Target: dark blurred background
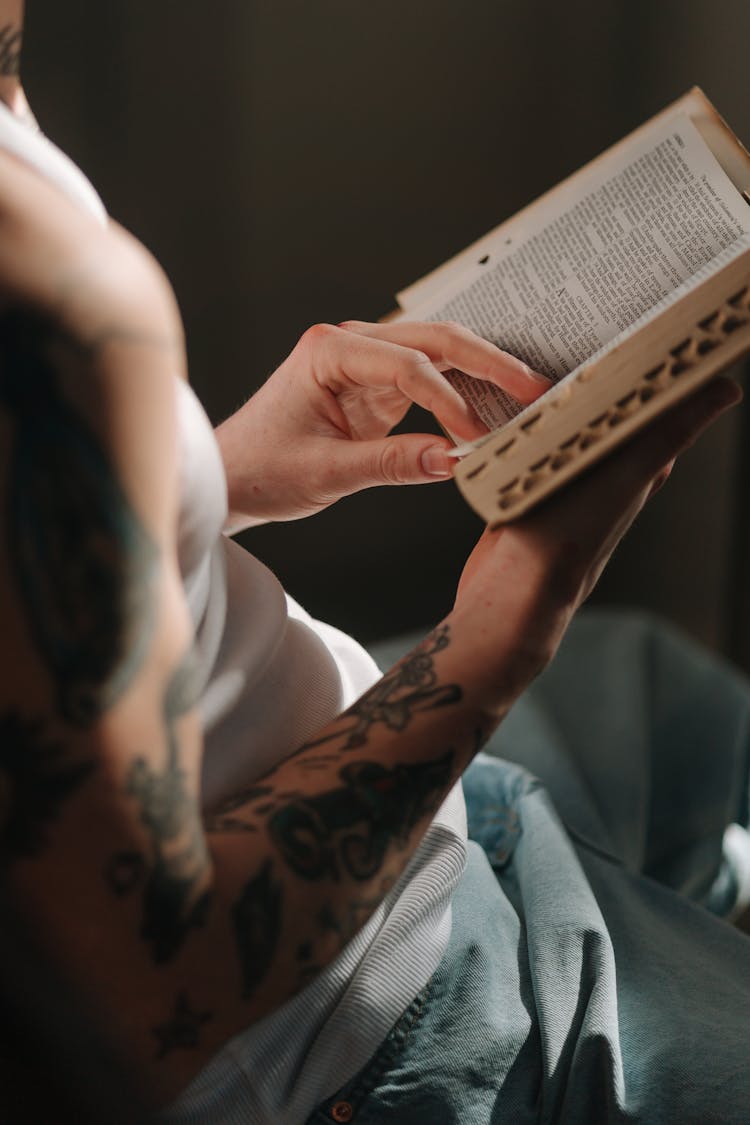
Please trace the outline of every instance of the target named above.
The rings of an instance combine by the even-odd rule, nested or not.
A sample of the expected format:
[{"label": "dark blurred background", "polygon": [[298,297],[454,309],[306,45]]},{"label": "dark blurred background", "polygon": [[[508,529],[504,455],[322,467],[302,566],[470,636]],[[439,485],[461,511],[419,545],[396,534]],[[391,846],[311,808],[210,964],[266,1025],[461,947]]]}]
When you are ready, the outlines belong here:
[{"label": "dark blurred background", "polygon": [[[546,3],[493,0],[382,0],[376,5],[349,0],[212,0],[29,0],[23,77],[41,125],[90,174],[111,213],[153,249],[173,281],[186,323],[192,380],[213,419],[218,422],[260,384],[310,323],[378,318],[392,307],[393,293],[463,247],[697,82],[747,143],[750,139],[750,100],[747,77],[750,7],[745,0],[646,0]],[[363,493],[310,520],[253,530],[243,540],[309,609],[369,641],[435,620],[449,608],[460,567],[481,527],[450,484]],[[655,608],[715,647],[741,652],[745,625],[737,602],[747,551],[737,531],[743,505],[745,408],[723,422],[688,455],[621,548],[597,593],[597,600]]]}]

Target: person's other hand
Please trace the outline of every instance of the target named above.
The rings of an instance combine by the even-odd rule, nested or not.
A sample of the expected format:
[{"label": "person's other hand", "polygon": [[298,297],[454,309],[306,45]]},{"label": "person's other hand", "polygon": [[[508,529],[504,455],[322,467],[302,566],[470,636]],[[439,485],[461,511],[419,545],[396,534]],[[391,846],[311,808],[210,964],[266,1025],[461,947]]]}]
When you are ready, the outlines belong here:
[{"label": "person's other hand", "polygon": [[673,461],[726,409],[741,399],[740,389],[727,378],[718,378],[653,422],[645,430],[523,518],[494,530],[486,530],[466,563],[451,616],[453,637],[464,636],[472,665],[470,680],[500,716],[526,684],[550,661],[574,612],[591,592],[615,548],[651,495],[656,491],[670,471]]},{"label": "person's other hand", "polygon": [[532,402],[551,385],[521,362],[464,328],[454,324],[406,322],[381,325],[349,321],[342,326],[318,325],[307,331],[288,358],[249,401],[216,430],[227,470],[231,528],[265,520],[287,520],[315,513],[344,496],[374,485],[427,483],[452,476],[451,441],[433,434],[389,434],[414,402],[431,412],[446,429],[464,441],[476,438],[488,431],[441,373],[454,368],[499,386],[524,404]]}]

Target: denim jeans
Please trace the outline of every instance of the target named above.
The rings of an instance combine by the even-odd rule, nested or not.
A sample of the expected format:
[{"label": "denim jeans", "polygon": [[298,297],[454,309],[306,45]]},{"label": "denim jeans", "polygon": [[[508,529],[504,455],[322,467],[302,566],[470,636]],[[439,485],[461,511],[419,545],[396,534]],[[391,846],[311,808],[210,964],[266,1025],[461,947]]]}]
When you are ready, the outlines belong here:
[{"label": "denim jeans", "polygon": [[747,833],[729,858],[722,847],[728,823],[747,826],[750,688],[737,674],[678,636],[642,618],[620,619],[591,615],[573,629],[555,662],[507,718],[499,735],[464,775],[472,843],[464,876],[454,899],[452,936],[444,958],[425,990],[409,1006],[367,1066],[314,1112],[308,1125],[345,1121],[366,1125],[520,1125],[526,1122],[592,1123],[641,1122],[645,1125],[747,1125],[750,1120],[750,940],[720,917],[732,909],[748,869]]}]

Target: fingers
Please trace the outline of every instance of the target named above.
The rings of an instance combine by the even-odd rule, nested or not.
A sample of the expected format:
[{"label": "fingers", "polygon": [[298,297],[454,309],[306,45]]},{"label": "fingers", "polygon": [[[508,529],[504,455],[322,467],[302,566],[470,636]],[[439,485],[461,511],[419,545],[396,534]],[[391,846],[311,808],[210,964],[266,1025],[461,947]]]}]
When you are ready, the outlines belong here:
[{"label": "fingers", "polygon": [[[581,545],[616,542],[628,527],[678,456],[726,409],[738,401],[741,396],[738,386],[725,378],[718,378],[657,419],[642,431],[513,525],[516,529],[539,532],[548,544],[575,542]],[[583,548],[582,557],[586,557],[588,548]]]},{"label": "fingers", "polygon": [[358,334],[421,350],[439,370],[457,369],[473,377],[494,383],[525,405],[533,401],[551,387],[551,382],[543,376],[534,372],[522,361],[510,355],[463,326],[450,322],[429,323],[419,322],[399,322],[388,324],[375,324],[348,320],[339,327]]},{"label": "fingers", "polygon": [[740,401],[742,394],[735,382],[720,376],[677,405],[649,426],[624,447],[623,451],[614,455],[619,461],[619,475],[634,485],[649,489],[650,495],[667,480],[675,459],[695,442],[700,435],[728,408]]},{"label": "fingers", "polygon": [[353,384],[365,388],[396,392],[432,413],[447,430],[461,439],[470,440],[485,435],[487,430],[469,405],[448,382],[426,354],[421,350],[327,325],[317,325],[302,337],[301,346],[310,348],[310,360],[318,384],[339,395]]},{"label": "fingers", "polygon": [[546,595],[552,605],[572,610],[586,598],[595,585],[613,551],[673,462],[726,409],[737,402],[741,395],[735,384],[724,378],[714,381],[656,420],[639,434],[514,524],[506,525],[507,535],[500,543],[513,547],[526,572],[543,574]]}]

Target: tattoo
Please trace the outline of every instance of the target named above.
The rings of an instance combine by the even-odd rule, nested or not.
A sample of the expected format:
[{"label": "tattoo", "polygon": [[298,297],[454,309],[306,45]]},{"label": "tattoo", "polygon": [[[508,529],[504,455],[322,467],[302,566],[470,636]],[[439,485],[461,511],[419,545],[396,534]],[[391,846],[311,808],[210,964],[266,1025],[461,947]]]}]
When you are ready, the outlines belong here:
[{"label": "tattoo", "polygon": [[215,815],[206,817],[204,822],[206,831],[211,833],[220,834],[229,834],[233,833],[254,834],[258,832],[258,826],[251,821],[244,819],[238,816],[228,816]]},{"label": "tattoo", "polygon": [[341,925],[332,908],[329,903],[324,903],[318,914],[316,920],[321,930],[326,931],[332,931],[338,933],[342,932]]},{"label": "tattoo", "polygon": [[313,948],[312,942],[307,941],[298,946],[296,957],[298,961],[307,962],[312,958]]},{"label": "tattoo", "polygon": [[[370,729],[379,723],[391,730],[400,731],[405,729],[416,712],[431,710],[457,702],[463,697],[458,684],[438,685],[433,656],[447,647],[450,641],[448,624],[444,624],[427,637],[417,648],[344,713],[342,720],[352,720],[344,728],[307,743],[299,753],[344,737],[343,750],[361,747],[367,743]],[[306,758],[307,768],[316,768],[319,764],[316,758]]]},{"label": "tattoo", "polygon": [[342,938],[342,945],[355,932],[360,929],[396,882],[392,876],[386,876],[379,881],[377,894],[367,899],[350,899],[343,908],[343,915],[337,916],[330,904],[325,904],[319,912],[316,919],[319,929],[323,932],[334,932]]},{"label": "tattoo", "polygon": [[22,595],[34,641],[54,679],[61,715],[76,726],[89,726],[119,698],[140,667],[152,633],[151,582],[158,556],[157,548],[133,512],[100,441],[59,392],[56,364],[62,351],[74,348],[57,329],[36,314],[11,310],[0,319],[0,403],[13,415],[15,426],[9,476],[10,483],[8,540],[14,572]]},{"label": "tattoo", "polygon": [[142,881],[146,868],[146,862],[144,856],[136,851],[126,851],[115,854],[106,866],[105,873],[105,878],[111,890],[119,897],[127,895]]},{"label": "tattoo", "polygon": [[[297,988],[304,988],[309,981],[319,975],[326,963],[330,962],[331,934],[336,935],[337,946],[340,950],[350,939],[352,935],[359,931],[382,902],[384,897],[395,883],[395,879],[389,875],[380,880],[377,893],[366,899],[350,899],[339,905],[337,914],[330,903],[324,903],[314,920],[319,931],[317,939],[313,937],[303,942],[297,947],[296,960],[299,966],[297,974]],[[315,958],[317,940],[322,942],[321,957]]]},{"label": "tattoo", "polygon": [[94,770],[92,762],[72,763],[66,760],[65,750],[61,745],[45,740],[41,723],[23,719],[14,711],[0,716],[0,852],[3,861],[38,856],[48,843],[47,824],[56,818],[64,801],[75,792]]},{"label": "tattoo", "polygon": [[21,28],[9,23],[0,28],[0,77],[18,77],[20,73],[20,63],[23,32]]},{"label": "tattoo", "polygon": [[420,820],[436,810],[452,777],[453,753],[449,751],[440,759],[426,763],[399,765],[389,769],[376,762],[349,763],[338,772],[343,786],[313,797],[302,797],[274,812],[268,822],[270,836],[286,862],[298,876],[310,880],[325,878],[339,879],[342,872],[358,881],[370,879],[380,869],[390,844],[405,845],[412,830]]},{"label": "tattoo", "polygon": [[273,786],[263,785],[253,785],[227,798],[218,805],[213,815],[220,817],[234,812],[244,805],[273,795],[274,791]]},{"label": "tattoo", "polygon": [[127,793],[138,802],[141,821],[147,829],[152,845],[150,871],[145,885],[141,936],[150,946],[155,963],[162,963],[176,956],[190,930],[205,923],[210,903],[210,892],[204,888],[208,870],[208,855],[196,800],[189,790],[187,776],[179,761],[179,742],[175,727],[177,718],[192,706],[196,684],[192,657],[177,669],[166,691],[164,709],[168,745],[167,764],[160,772],[141,756],[133,762],[127,780]]},{"label": "tattoo", "polygon": [[258,831],[257,825],[251,821],[239,816],[233,815],[238,810],[249,804],[273,795],[274,791],[270,786],[254,785],[229,797],[220,803],[215,810],[205,815],[205,826],[207,831],[218,833],[229,833],[233,832],[254,833]]},{"label": "tattoo", "polygon": [[243,979],[242,999],[250,998],[269,969],[278,940],[281,927],[281,903],[282,895],[280,883],[272,879],[270,859],[256,876],[247,881],[240,897],[232,908],[232,917]]},{"label": "tattoo", "polygon": [[199,1046],[200,1028],[212,1018],[212,1013],[208,1011],[196,1011],[191,1009],[186,991],[181,991],[177,998],[172,1016],[164,1023],[153,1028],[153,1032],[159,1042],[155,1058],[161,1059],[175,1049],[193,1049]]},{"label": "tattoo", "polygon": [[[305,880],[350,878],[361,882],[373,880],[381,872],[389,847],[405,848],[415,827],[436,811],[453,777],[454,753],[450,751],[430,762],[386,767],[375,761],[350,762],[338,769],[339,786],[314,796],[299,790],[280,791],[265,780],[223,802],[207,819],[207,828],[214,831],[259,831],[263,823],[288,868]],[[313,771],[339,765],[341,752],[367,744],[371,727],[379,723],[396,732],[406,729],[415,713],[448,705],[461,699],[461,689],[457,684],[439,685],[433,656],[449,644],[449,628],[443,625],[344,715],[336,731],[304,746],[298,753],[300,768]],[[273,878],[270,860],[247,883],[231,911],[243,979],[243,999],[253,995],[269,969],[281,930],[282,884]],[[330,957],[331,936],[342,947],[378,905],[394,880],[386,871],[375,894],[359,900],[350,895],[344,905],[323,904],[317,917],[318,937],[305,936],[296,949],[297,987],[302,987]],[[341,745],[316,754],[309,751],[336,740]],[[325,947],[323,960],[315,954],[318,941]]]}]

